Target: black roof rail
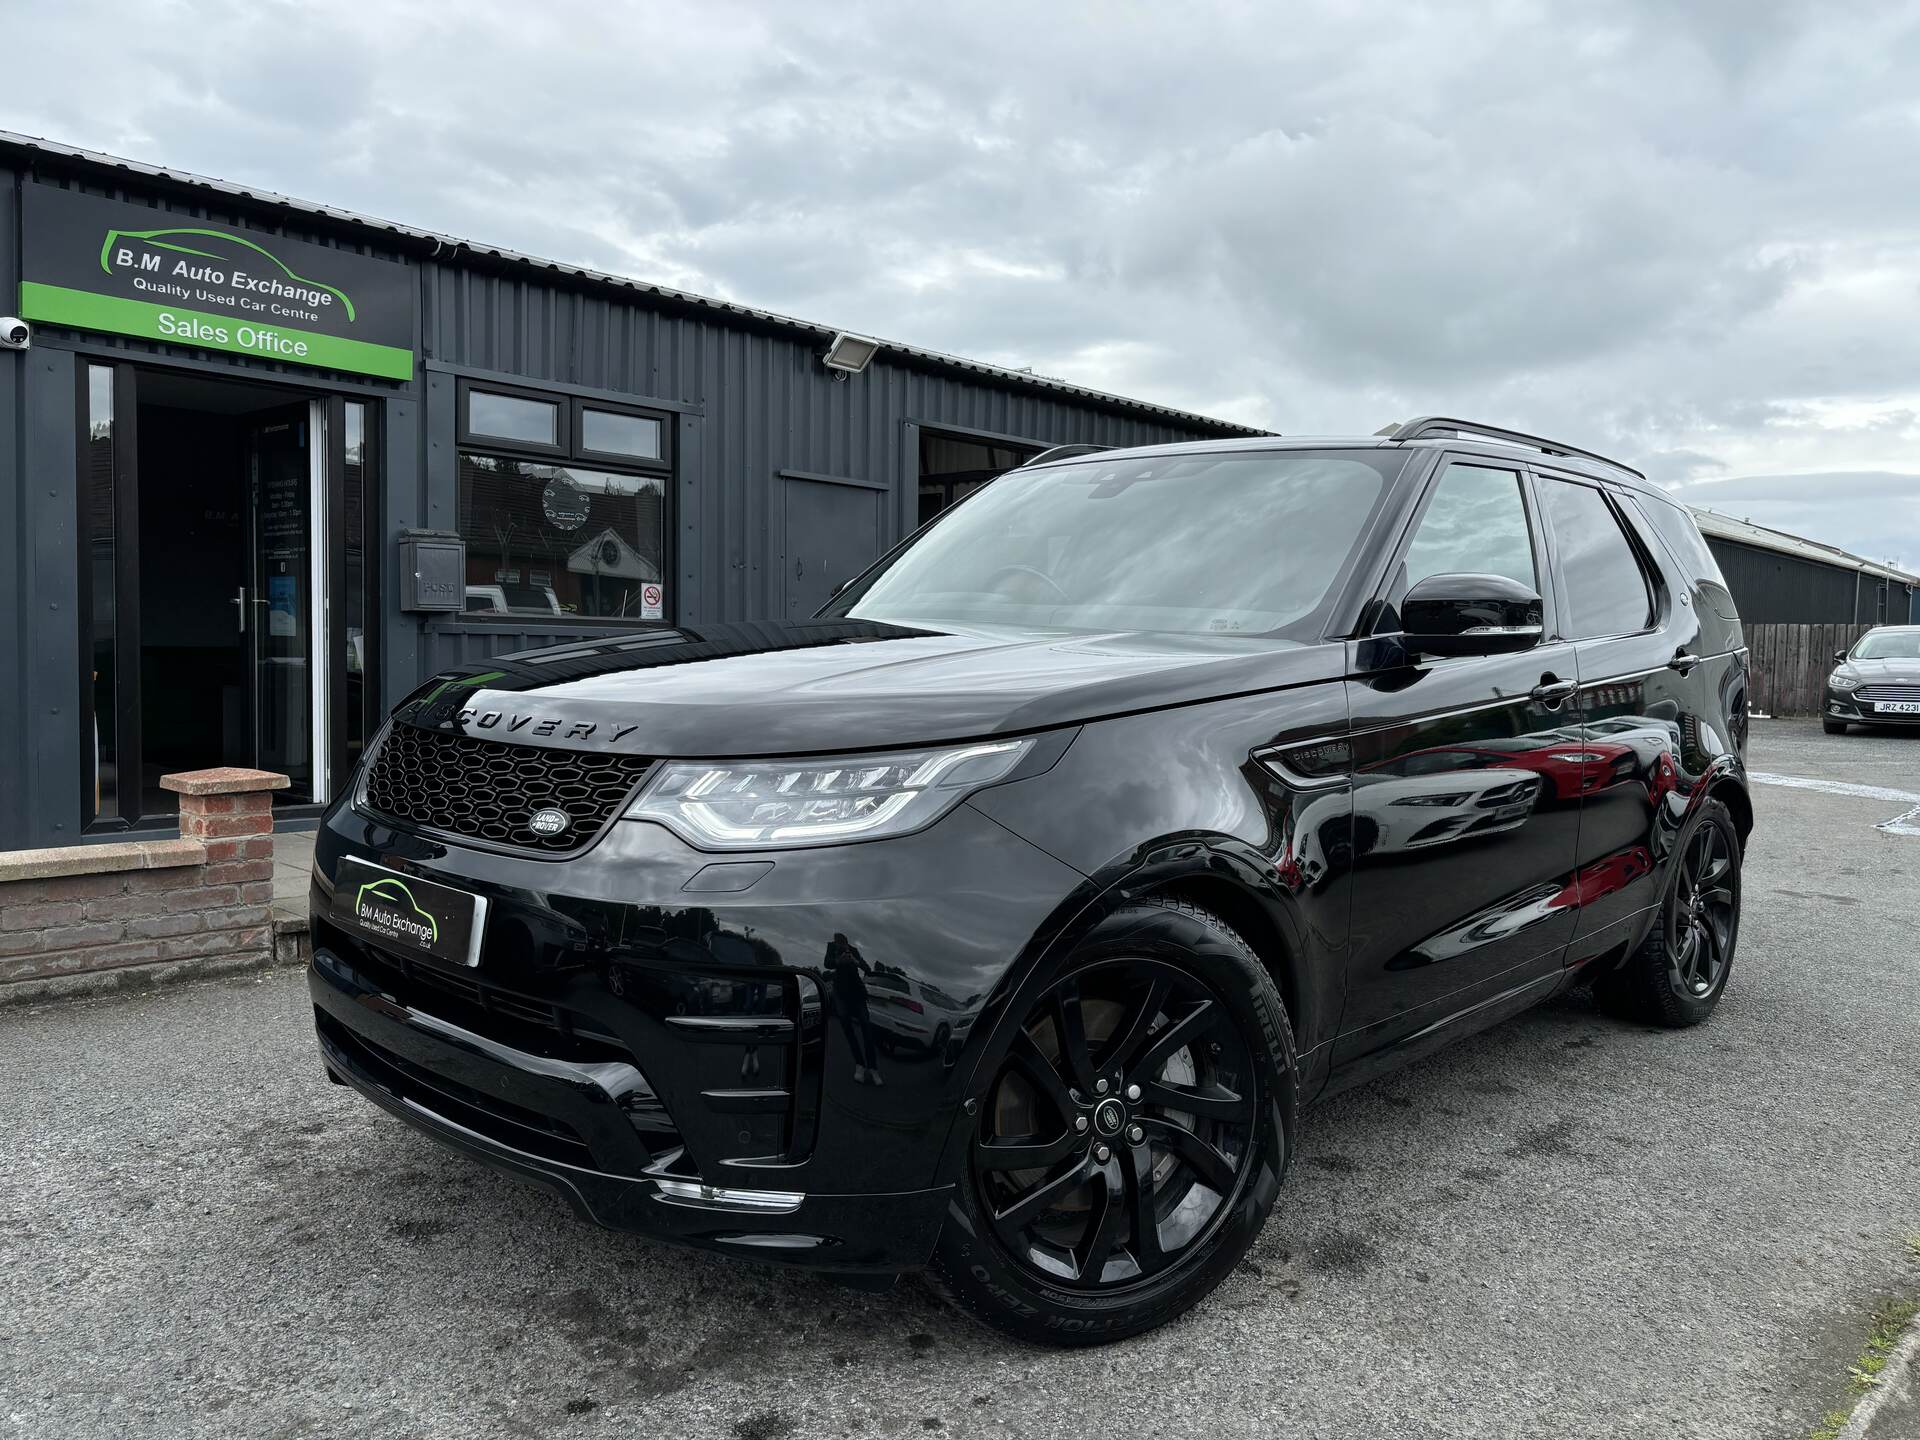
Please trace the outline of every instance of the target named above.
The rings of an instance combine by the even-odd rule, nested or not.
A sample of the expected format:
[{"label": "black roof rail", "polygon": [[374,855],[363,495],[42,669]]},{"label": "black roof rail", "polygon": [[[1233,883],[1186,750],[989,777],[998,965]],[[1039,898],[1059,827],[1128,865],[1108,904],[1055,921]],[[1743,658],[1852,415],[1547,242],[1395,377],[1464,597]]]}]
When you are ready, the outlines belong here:
[{"label": "black roof rail", "polygon": [[1055,445],[1042,451],[1023,463],[1023,467],[1109,450],[1117,447],[1107,445],[1086,443]]},{"label": "black roof rail", "polygon": [[1579,457],[1622,470],[1644,480],[1644,472],[1604,455],[1527,433],[1446,416],[1419,416],[1398,426],[1388,427],[1379,432],[1395,443],[1439,436],[1461,436],[1482,438],[1511,443],[1536,450],[1548,455]]}]

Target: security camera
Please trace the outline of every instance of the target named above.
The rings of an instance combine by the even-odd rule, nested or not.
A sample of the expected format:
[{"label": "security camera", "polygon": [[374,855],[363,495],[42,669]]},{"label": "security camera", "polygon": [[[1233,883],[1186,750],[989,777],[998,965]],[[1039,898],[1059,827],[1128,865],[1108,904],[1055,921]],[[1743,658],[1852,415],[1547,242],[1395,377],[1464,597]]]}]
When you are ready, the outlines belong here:
[{"label": "security camera", "polygon": [[0,317],[0,349],[23,350],[29,349],[31,344],[31,332],[27,322],[15,317]]}]

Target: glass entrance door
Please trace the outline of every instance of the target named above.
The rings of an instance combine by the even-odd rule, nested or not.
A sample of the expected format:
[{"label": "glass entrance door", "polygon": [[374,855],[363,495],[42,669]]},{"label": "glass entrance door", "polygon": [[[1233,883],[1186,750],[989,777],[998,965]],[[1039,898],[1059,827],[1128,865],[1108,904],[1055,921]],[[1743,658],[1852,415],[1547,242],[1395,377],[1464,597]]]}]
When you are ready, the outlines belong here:
[{"label": "glass entrance door", "polygon": [[292,782],[277,804],[325,803],[379,720],[377,567],[379,408],[364,400],[300,393],[260,381],[88,358],[77,365],[79,579],[78,734],[82,824],[94,833],[167,825],[178,801],[158,783],[166,773],[225,764],[285,772]]},{"label": "glass entrance door", "polygon": [[289,775],[291,785],[282,798],[293,803],[325,796],[325,706],[315,700],[324,694],[324,654],[315,637],[324,625],[324,568],[315,558],[325,554],[322,474],[324,406],[305,402],[249,417],[245,443],[248,476],[249,592],[246,597],[250,702],[254,765]]}]

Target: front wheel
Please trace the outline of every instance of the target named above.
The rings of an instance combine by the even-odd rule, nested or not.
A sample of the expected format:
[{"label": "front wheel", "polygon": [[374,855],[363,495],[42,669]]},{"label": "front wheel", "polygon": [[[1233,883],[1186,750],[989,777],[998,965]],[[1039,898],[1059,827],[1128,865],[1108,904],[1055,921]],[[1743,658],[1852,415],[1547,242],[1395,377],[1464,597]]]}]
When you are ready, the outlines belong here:
[{"label": "front wheel", "polygon": [[1295,1055],[1287,1012],[1268,972],[1242,940],[1219,920],[1183,902],[1149,900],[1115,911],[1051,969],[1025,1010],[1002,1019],[976,1099],[967,1156],[929,1276],[935,1289],[974,1318],[1025,1340],[1061,1345],[1101,1344],[1154,1328],[1184,1312],[1211,1292],[1246,1252],[1271,1208],[1290,1155],[1296,1115]]},{"label": "front wheel", "polygon": [[1739,834],[1728,809],[1717,800],[1706,800],[1679,835],[1667,887],[1655,923],[1641,946],[1616,971],[1595,981],[1596,999],[1615,1013],[1669,1027],[1691,1026],[1707,1019],[1719,1001],[1731,972],[1740,921],[1742,856]]},{"label": "front wheel", "polygon": [[1825,734],[1830,735],[1845,735],[1848,731],[1849,727],[1846,722],[1823,718],[1822,727]]}]

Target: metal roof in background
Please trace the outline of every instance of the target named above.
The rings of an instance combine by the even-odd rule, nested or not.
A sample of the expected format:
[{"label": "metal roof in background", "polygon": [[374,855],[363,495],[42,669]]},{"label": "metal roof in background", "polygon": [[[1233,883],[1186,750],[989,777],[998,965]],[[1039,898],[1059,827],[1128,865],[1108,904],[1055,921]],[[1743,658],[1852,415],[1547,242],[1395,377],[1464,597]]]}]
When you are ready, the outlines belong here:
[{"label": "metal roof in background", "polygon": [[1920,586],[1920,576],[1851,553],[1838,548],[1696,506],[1689,506],[1702,533],[1709,539],[1724,540],[1845,569]]},{"label": "metal roof in background", "polygon": [[[824,345],[844,329],[597,270],[546,259],[264,190],[0,129],[0,152],[26,158],[45,157],[107,174],[163,183],[293,212],[345,227],[430,248],[437,258],[451,260],[461,252],[515,268],[591,286],[614,289],[694,309],[721,313],[779,330],[802,333]],[[1015,369],[885,339],[878,341],[881,351],[944,370],[975,374],[994,381],[1158,417],[1220,433],[1264,436],[1263,430]]]}]

